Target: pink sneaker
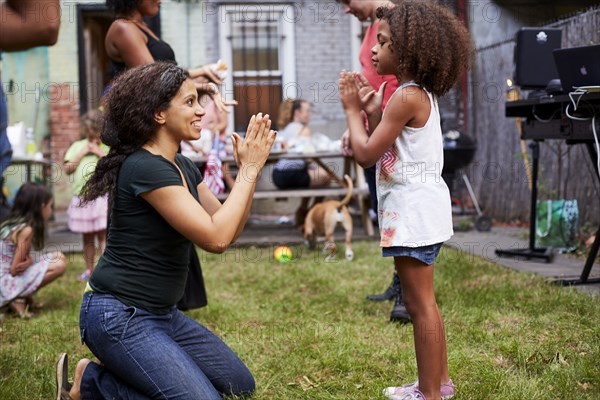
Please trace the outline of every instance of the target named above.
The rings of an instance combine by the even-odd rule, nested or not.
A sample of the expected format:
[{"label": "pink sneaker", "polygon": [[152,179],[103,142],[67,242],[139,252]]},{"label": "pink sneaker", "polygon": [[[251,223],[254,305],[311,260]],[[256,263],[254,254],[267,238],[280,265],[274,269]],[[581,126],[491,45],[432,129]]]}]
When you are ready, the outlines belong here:
[{"label": "pink sneaker", "polygon": [[[388,397],[388,399],[392,400],[396,400],[411,399],[415,397],[404,397],[407,395],[411,395],[417,392],[422,396],[422,394],[419,390],[418,381],[398,387],[389,387],[384,390],[384,395]],[[450,399],[455,395],[456,389],[451,379],[449,382],[441,385],[440,389],[441,399],[446,400]]]},{"label": "pink sneaker", "polygon": [[426,400],[425,396],[420,392],[416,386],[411,384],[400,387],[389,387],[384,390],[384,394],[388,399],[393,400]]}]

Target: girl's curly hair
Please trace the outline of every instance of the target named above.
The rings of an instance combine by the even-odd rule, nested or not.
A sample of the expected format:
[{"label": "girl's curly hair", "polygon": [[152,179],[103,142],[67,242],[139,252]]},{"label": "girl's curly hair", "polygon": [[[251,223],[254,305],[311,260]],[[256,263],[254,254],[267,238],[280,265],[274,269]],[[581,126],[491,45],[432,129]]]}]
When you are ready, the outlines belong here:
[{"label": "girl's curly hair", "polygon": [[119,15],[128,14],[136,9],[141,0],[106,0],[106,5],[109,9],[113,11],[115,15]]},{"label": "girl's curly hair", "polygon": [[96,109],[92,109],[87,112],[81,117],[80,122],[80,132],[82,138],[96,137],[100,134],[102,126],[102,120],[103,116],[100,110]]},{"label": "girl's curly hair", "polygon": [[84,203],[108,193],[111,201],[114,197],[119,169],[126,157],[154,138],[159,126],[155,119],[155,113],[168,109],[172,99],[176,96],[184,81],[189,78],[188,72],[172,63],[164,62],[157,62],[136,67],[126,71],[117,77],[109,91],[105,110],[101,137],[101,141],[111,148],[109,153],[98,161],[95,171],[85,185],[81,194]]},{"label": "girl's curly hair", "polygon": [[474,54],[472,42],[468,31],[464,25],[447,7],[437,3],[404,1],[394,7],[386,8],[381,6],[377,10],[377,17],[388,22],[390,27],[392,44],[398,64],[397,68],[399,76],[408,75],[424,88],[437,96],[442,96],[450,90],[459,78],[462,72],[468,69]]}]

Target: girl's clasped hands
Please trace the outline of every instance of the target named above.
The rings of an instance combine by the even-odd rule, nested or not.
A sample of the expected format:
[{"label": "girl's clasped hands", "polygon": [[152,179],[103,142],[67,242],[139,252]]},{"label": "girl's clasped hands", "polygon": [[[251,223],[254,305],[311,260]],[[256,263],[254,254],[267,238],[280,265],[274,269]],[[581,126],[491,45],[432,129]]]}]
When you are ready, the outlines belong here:
[{"label": "girl's clasped hands", "polygon": [[340,72],[339,87],[340,99],[343,107],[346,112],[364,111],[366,114],[371,115],[380,112],[383,100],[383,95],[387,82],[384,82],[376,92],[366,78],[360,73],[343,70]]}]

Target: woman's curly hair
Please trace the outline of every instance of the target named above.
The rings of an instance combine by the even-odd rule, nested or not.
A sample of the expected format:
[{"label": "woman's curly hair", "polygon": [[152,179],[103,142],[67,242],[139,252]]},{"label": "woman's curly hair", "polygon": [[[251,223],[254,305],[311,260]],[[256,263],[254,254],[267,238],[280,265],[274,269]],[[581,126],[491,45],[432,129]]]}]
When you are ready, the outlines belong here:
[{"label": "woman's curly hair", "polygon": [[84,203],[108,193],[111,201],[114,197],[119,169],[126,157],[154,138],[159,126],[155,119],[155,113],[168,109],[171,101],[177,94],[185,80],[190,77],[187,71],[171,63],[165,62],[157,62],[129,69],[117,77],[108,93],[101,136],[101,141],[110,147],[109,153],[98,161],[95,171],[85,185],[81,194]]},{"label": "woman's curly hair", "polygon": [[472,42],[468,31],[464,25],[447,7],[437,3],[405,1],[394,7],[386,8],[381,6],[377,10],[377,17],[388,22],[390,27],[392,44],[397,61],[398,76],[408,75],[424,88],[437,96],[442,96],[450,90],[459,78],[462,72],[468,69],[474,54]]},{"label": "woman's curly hair", "polygon": [[106,0],[106,5],[109,9],[113,11],[115,15],[121,15],[128,14],[135,10],[138,6],[141,0]]}]

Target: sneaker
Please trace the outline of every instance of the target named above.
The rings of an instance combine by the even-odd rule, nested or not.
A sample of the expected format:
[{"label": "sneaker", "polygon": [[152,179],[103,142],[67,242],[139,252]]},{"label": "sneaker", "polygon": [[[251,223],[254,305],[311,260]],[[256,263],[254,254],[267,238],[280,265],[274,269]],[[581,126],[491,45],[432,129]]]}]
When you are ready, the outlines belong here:
[{"label": "sneaker", "polygon": [[425,396],[418,389],[416,385],[412,384],[399,387],[389,387],[385,389],[383,393],[388,399],[393,400],[426,400]]},{"label": "sneaker", "polygon": [[[389,387],[384,390],[384,395],[388,396],[389,399],[402,399],[402,395],[405,393],[411,393],[414,391],[419,389],[418,380],[412,383],[404,385],[400,387]],[[452,398],[455,394],[456,390],[454,385],[451,379],[446,384],[442,384],[440,388],[440,392],[442,400],[447,400]],[[392,396],[398,396],[396,397],[390,397]]]}]

